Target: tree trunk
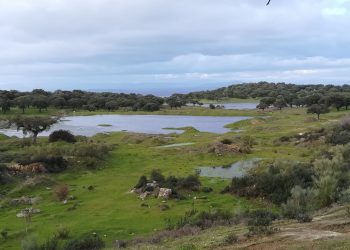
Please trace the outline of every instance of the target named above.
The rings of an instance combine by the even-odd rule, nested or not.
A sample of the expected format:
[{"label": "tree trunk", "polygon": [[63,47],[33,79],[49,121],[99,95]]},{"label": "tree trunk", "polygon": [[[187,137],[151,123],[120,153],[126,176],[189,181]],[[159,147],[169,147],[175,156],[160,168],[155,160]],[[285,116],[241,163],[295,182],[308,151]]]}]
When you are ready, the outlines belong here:
[{"label": "tree trunk", "polygon": [[32,139],[32,143],[35,144],[36,144],[37,140],[38,133],[36,132],[34,133],[33,134]]},{"label": "tree trunk", "polygon": [[318,120],[320,120],[320,114],[317,114]]}]

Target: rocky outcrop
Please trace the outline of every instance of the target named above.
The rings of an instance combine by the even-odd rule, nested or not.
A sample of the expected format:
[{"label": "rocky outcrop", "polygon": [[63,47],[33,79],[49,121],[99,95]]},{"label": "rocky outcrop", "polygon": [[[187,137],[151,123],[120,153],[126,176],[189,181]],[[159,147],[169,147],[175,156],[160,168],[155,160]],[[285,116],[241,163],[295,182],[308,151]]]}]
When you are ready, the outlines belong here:
[{"label": "rocky outcrop", "polygon": [[226,144],[221,142],[217,142],[209,146],[208,151],[208,153],[214,153],[219,156],[223,155],[232,154],[250,153],[251,151],[251,147],[248,145],[243,144],[245,143],[239,143],[241,142],[236,143]]},{"label": "rocky outcrop", "polygon": [[9,167],[8,169],[11,171],[22,173],[46,173],[47,171],[43,164],[41,163],[33,163],[26,165],[16,164]]},{"label": "rocky outcrop", "polygon": [[17,219],[18,218],[22,218],[32,216],[34,214],[40,213],[42,211],[39,209],[34,208],[30,207],[32,208],[26,208],[24,209],[20,212],[16,214]]},{"label": "rocky outcrop", "polygon": [[39,200],[39,198],[37,197],[32,198],[24,196],[21,196],[23,197],[13,199],[10,201],[10,205],[14,206],[21,205],[32,205],[38,202]]},{"label": "rocky outcrop", "polygon": [[143,200],[150,196],[157,198],[169,199],[172,193],[172,190],[167,188],[161,188],[157,182],[153,181],[153,182],[148,183],[143,187],[139,188],[135,188],[130,191],[130,193],[134,193],[138,195],[141,200]]},{"label": "rocky outcrop", "polygon": [[167,188],[161,188],[159,189],[158,198],[166,199],[169,199],[172,193],[172,190]]}]

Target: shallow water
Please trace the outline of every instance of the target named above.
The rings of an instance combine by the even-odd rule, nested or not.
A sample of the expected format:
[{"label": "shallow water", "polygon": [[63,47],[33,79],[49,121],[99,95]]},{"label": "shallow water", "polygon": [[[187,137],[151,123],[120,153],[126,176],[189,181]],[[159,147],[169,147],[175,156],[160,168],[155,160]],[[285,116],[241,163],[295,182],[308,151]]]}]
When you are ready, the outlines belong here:
[{"label": "shallow water", "polygon": [[166,148],[179,147],[191,145],[196,144],[192,142],[188,142],[190,143],[180,143],[167,145],[161,146],[156,147],[158,148]]},{"label": "shallow water", "polygon": [[228,179],[235,177],[241,177],[250,169],[256,166],[257,164],[261,159],[255,158],[252,159],[239,161],[227,166],[205,167],[200,167],[198,170],[199,175],[205,177],[216,177]]},{"label": "shallow water", "polygon": [[[165,129],[166,128],[195,127],[194,128],[202,132],[223,133],[228,132],[231,130],[224,127],[225,125],[243,120],[250,119],[250,117],[241,117],[237,116],[233,117],[196,116],[181,116],[159,115],[95,115],[93,116],[76,116],[64,117],[60,123],[54,125],[51,129],[40,134],[40,136],[46,136],[55,130],[62,129],[71,131],[74,135],[92,136],[98,133],[104,133],[122,131],[126,131],[142,133],[155,134],[183,133],[183,131],[177,129],[173,130]],[[9,136],[14,136],[23,137],[22,132],[14,129],[0,129],[0,133],[3,133]],[[98,126],[102,124],[107,124],[112,125],[107,127]]]}]

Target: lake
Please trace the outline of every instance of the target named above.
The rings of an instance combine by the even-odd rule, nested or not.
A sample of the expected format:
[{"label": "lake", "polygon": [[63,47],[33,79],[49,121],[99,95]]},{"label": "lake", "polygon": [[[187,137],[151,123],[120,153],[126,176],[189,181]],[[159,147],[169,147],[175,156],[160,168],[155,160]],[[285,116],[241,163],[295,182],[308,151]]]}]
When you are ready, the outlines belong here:
[{"label": "lake", "polygon": [[234,163],[227,166],[205,167],[200,167],[198,170],[199,175],[205,177],[216,177],[228,179],[235,177],[241,177],[250,169],[256,166],[256,164],[262,159],[256,158],[251,159],[239,161]]},{"label": "lake", "polygon": [[[55,125],[48,131],[38,134],[41,136],[48,136],[52,131],[61,129],[71,131],[74,135],[92,136],[98,133],[104,133],[122,131],[136,132],[140,133],[155,134],[182,133],[184,131],[177,129],[165,129],[169,128],[193,127],[202,132],[223,133],[231,131],[223,126],[243,120],[250,119],[250,117],[238,116],[231,117],[203,116],[150,115],[94,115],[92,116],[71,116],[62,118],[62,121]],[[0,133],[10,136],[14,136],[23,137],[22,132],[14,129],[0,129]]]}]

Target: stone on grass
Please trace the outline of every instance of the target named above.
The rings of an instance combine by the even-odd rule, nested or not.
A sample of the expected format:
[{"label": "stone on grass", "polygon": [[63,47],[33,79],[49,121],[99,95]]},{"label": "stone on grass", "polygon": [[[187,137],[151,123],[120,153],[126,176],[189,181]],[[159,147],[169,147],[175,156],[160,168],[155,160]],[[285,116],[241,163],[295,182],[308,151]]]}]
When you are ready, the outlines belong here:
[{"label": "stone on grass", "polygon": [[167,188],[160,188],[159,191],[158,198],[169,199],[172,193],[172,190]]},{"label": "stone on grass", "polygon": [[32,208],[27,208],[25,209],[24,209],[20,212],[16,214],[16,217],[19,218],[27,217],[27,216],[39,213],[42,211],[40,209]]}]

